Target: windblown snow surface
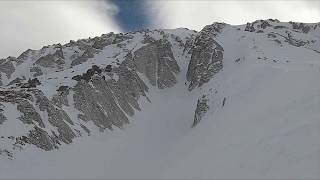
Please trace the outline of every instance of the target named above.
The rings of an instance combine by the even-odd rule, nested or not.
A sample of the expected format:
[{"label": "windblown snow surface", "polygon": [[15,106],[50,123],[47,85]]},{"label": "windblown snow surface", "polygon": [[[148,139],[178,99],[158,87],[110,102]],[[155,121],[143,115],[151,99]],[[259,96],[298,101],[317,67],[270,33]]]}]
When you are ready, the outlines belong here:
[{"label": "windblown snow surface", "polygon": [[[186,82],[186,75],[191,54],[182,54],[179,49],[173,49],[174,55],[180,68],[175,86],[163,89],[159,89],[146,81],[146,85],[150,88],[147,94],[150,101],[143,98],[139,100],[141,111],[137,111],[134,116],[130,117],[130,123],[121,128],[99,132],[98,127],[91,126],[92,135],[74,139],[74,142],[51,151],[44,151],[32,145],[28,145],[20,152],[16,153],[13,159],[4,158],[0,160],[0,178],[36,178],[43,179],[52,178],[56,179],[77,178],[111,178],[134,179],[174,178],[247,179],[288,179],[292,178],[299,179],[320,178],[320,53],[314,50],[320,49],[319,43],[311,47],[299,47],[284,43],[280,45],[276,42],[267,38],[266,33],[256,33],[244,31],[245,26],[234,26],[226,25],[214,39],[224,48],[223,68],[208,82],[190,91]],[[208,100],[209,109],[197,125],[192,127],[197,101],[204,94]],[[10,131],[12,127],[17,132],[21,128],[13,123],[5,127],[5,122],[0,131]],[[303,36],[304,38],[313,37],[320,41],[319,30]],[[182,30],[164,30],[179,35]],[[4,113],[13,113],[9,105],[8,110],[4,109]],[[18,117],[13,114],[9,117]]]}]

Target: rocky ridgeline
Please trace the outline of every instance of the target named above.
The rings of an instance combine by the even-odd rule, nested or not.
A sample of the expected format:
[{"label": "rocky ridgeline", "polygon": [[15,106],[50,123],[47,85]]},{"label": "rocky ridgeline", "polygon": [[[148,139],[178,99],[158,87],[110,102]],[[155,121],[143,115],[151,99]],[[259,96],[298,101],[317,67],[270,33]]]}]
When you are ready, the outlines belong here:
[{"label": "rocky ridgeline", "polygon": [[[89,58],[93,58],[95,54],[101,52],[104,47],[114,44],[121,46],[121,42],[132,38],[134,36],[130,35],[109,33],[110,34],[103,34],[102,36],[88,39],[83,39],[76,41],[72,41],[64,45],[58,44],[46,46],[39,50],[32,50],[30,49],[24,52],[17,58],[13,57],[9,57],[5,59],[0,59],[0,72],[4,73],[6,76],[1,76],[0,80],[0,84],[6,85],[10,83],[9,81],[16,70],[21,70],[18,68],[27,68],[27,71],[24,70],[24,78],[29,78],[41,76],[41,75],[64,70],[86,62]],[[17,78],[21,78],[23,77],[15,77]]]},{"label": "rocky ridgeline", "polygon": [[[276,19],[270,19],[266,20],[258,20],[251,23],[247,23],[243,31],[255,33],[264,33],[270,39],[274,41],[281,46],[285,43],[293,46],[300,47],[304,47],[315,51],[320,53],[320,48],[318,44],[319,39],[315,39],[315,35],[314,37],[313,34],[319,34],[320,30],[320,23],[299,23],[291,21],[287,23],[281,22]],[[301,38],[301,34],[304,34],[303,38]],[[310,34],[310,38],[305,37]]]},{"label": "rocky ridgeline", "polygon": [[[178,83],[177,75],[182,71],[178,59],[184,57],[179,61],[187,61],[188,65],[186,76],[190,91],[205,84],[223,69],[224,48],[216,39],[227,25],[223,23],[215,23],[204,27],[199,33],[189,30],[146,30],[119,34],[109,33],[98,37],[73,41],[65,45],[57,44],[44,47],[39,50],[28,50],[21,54],[18,58],[10,57],[0,60],[0,128],[15,124],[24,126],[23,132],[10,132],[4,135],[0,134],[0,154],[12,158],[14,154],[14,149],[22,149],[27,145],[33,145],[47,151],[55,149],[64,144],[69,144],[73,142],[74,138],[90,134],[94,126],[102,131],[106,129],[121,128],[128,123],[136,111],[141,111],[139,103],[141,98],[145,98],[149,103],[148,92],[151,86],[161,89],[169,88]],[[264,33],[271,39],[276,39],[282,43],[286,42],[298,46],[299,41],[295,39],[297,33],[306,34],[316,30],[319,24],[280,23],[276,20],[260,20],[247,24],[242,31],[252,33]],[[195,100],[197,104],[195,111],[193,127],[198,124],[209,108],[206,96]],[[45,91],[53,87],[54,94],[50,95]],[[61,76],[60,80],[57,76]]]},{"label": "rocky ridgeline", "polygon": [[320,28],[320,24],[318,23],[299,23],[290,21],[289,23],[283,23],[276,19],[270,19],[266,20],[257,20],[251,23],[248,22],[245,27],[245,31],[260,33],[261,33],[265,32],[263,30],[270,28],[275,29],[285,29],[306,34],[310,32],[311,31],[315,30],[318,28]]},{"label": "rocky ridgeline", "polygon": [[[73,41],[65,45],[57,45],[47,46],[38,51],[28,50],[17,58],[11,57],[3,60],[2,66],[7,77],[0,93],[0,126],[5,126],[7,121],[16,121],[25,125],[29,130],[18,136],[14,132],[0,139],[0,145],[1,155],[12,157],[14,149],[22,149],[25,145],[30,144],[47,151],[59,148],[60,145],[72,143],[74,138],[89,134],[92,129],[86,125],[90,121],[101,130],[117,128],[122,128],[137,111],[141,111],[138,101],[142,96],[148,100],[147,93],[149,88],[147,84],[163,89],[174,86],[177,82],[176,76],[181,70],[172,52],[173,44],[168,40],[172,37],[183,50],[184,44],[178,36],[170,36],[162,31],[155,31],[145,31],[123,34],[116,34],[110,33],[96,38]],[[123,50],[124,58],[120,61],[115,57],[117,63],[104,66],[99,65],[81,66],[91,58],[95,58],[106,47],[113,45],[119,48],[124,47],[128,44],[120,42],[132,39],[136,34],[141,35],[143,42],[134,42],[142,46],[134,50]],[[68,78],[75,84],[59,86],[53,96],[49,97],[39,86],[45,86],[47,82],[39,79],[53,79],[51,78],[41,78],[56,72],[62,73],[77,66],[88,69],[81,73]],[[11,119],[6,111],[8,103],[16,107],[15,112],[20,116],[16,119]],[[22,65],[29,65],[27,73],[15,77],[11,77]],[[9,139],[10,147],[1,142]],[[145,77],[148,82],[144,82],[140,76]],[[8,66],[12,67],[10,71],[4,69]]]}]

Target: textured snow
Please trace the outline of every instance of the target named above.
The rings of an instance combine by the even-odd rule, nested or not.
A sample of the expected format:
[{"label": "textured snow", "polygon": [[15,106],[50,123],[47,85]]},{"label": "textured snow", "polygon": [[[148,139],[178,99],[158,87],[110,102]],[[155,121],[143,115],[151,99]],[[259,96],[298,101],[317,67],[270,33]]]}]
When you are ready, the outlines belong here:
[{"label": "textured snow", "polygon": [[[37,178],[44,179],[53,178],[57,179],[76,178],[120,178],[124,179],[157,178],[179,178],[256,179],[288,179],[292,178],[299,179],[320,178],[320,110],[320,54],[307,48],[300,48],[286,44],[278,46],[267,38],[265,34],[236,31],[237,27],[227,26],[216,39],[224,49],[223,70],[214,76],[210,82],[190,92],[185,84],[185,76],[190,54],[183,54],[183,48],[176,48],[172,50],[181,70],[177,77],[178,83],[175,87],[160,90],[153,87],[145,81],[150,89],[148,95],[150,102],[143,98],[139,99],[142,111],[136,113],[130,120],[130,124],[123,128],[101,133],[97,128],[90,135],[75,139],[74,143],[64,146],[57,150],[48,152],[29,146],[23,151],[17,153],[13,160],[1,159],[0,166],[0,178]],[[112,58],[105,58],[107,54],[120,53],[120,49],[110,46],[90,60],[72,69],[77,73],[83,71],[82,67],[93,64],[104,65],[111,63]],[[209,100],[210,109],[201,121],[195,128],[191,128],[197,99],[205,94]],[[71,69],[69,74],[49,74],[58,78],[47,83],[47,93],[51,95],[49,83],[55,86],[59,83],[69,85],[74,82],[65,80],[64,76],[71,76]],[[190,34],[182,28],[175,30],[167,30],[185,40]],[[71,99],[70,107],[63,106],[67,113],[71,115],[71,119],[78,119]],[[128,48],[137,49],[143,45],[132,42]],[[137,42],[141,41],[142,36],[137,35],[132,41]],[[5,106],[9,109],[7,113],[15,114],[9,104]],[[155,33],[153,38],[162,38]],[[88,122],[87,127],[94,129]],[[226,101],[222,106],[224,97]]]}]

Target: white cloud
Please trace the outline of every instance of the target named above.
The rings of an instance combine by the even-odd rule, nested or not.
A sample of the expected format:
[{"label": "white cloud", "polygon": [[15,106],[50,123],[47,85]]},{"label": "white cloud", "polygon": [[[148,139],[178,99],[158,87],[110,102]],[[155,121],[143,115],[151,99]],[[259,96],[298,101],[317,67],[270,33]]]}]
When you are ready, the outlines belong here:
[{"label": "white cloud", "polygon": [[99,36],[104,33],[112,32],[120,32],[120,29],[112,19],[112,16],[117,10],[115,6],[104,1],[82,1],[77,1],[0,1],[0,58],[5,57],[10,55],[17,56],[28,48],[34,49],[38,49],[45,45],[56,43],[65,43],[72,39],[76,40],[80,38],[86,38],[95,36]]},{"label": "white cloud", "polygon": [[[166,1],[153,1],[149,2],[150,9],[151,13],[159,24],[159,27],[169,28],[186,27],[191,29],[200,30],[206,25],[216,22],[224,22],[236,25],[254,21],[258,19],[264,19],[275,18],[281,21],[317,22],[320,22],[320,2],[313,2],[312,5],[304,0],[287,1],[289,0],[277,1],[273,0],[267,1],[236,1],[232,0],[222,1],[206,1],[202,0],[198,1],[178,1],[180,0]],[[153,10],[157,8],[159,9],[157,11]]]},{"label": "white cloud", "polygon": [[[73,40],[101,35],[102,33],[115,32],[121,32],[120,27],[113,20],[112,16],[120,10],[108,1],[75,0],[71,1],[24,1],[0,1],[0,58],[5,57],[10,55],[17,56],[27,48],[38,49],[45,45],[56,43],[65,43],[72,39]],[[281,21],[320,22],[320,2],[299,0],[291,1],[287,0],[279,1],[272,0],[256,1],[241,1],[229,0],[225,1],[185,0],[160,0],[158,1],[144,1],[147,3],[152,26],[159,28],[171,28],[186,27],[190,29],[201,30],[204,26],[217,21],[232,24],[244,24],[259,19],[277,18]]]}]

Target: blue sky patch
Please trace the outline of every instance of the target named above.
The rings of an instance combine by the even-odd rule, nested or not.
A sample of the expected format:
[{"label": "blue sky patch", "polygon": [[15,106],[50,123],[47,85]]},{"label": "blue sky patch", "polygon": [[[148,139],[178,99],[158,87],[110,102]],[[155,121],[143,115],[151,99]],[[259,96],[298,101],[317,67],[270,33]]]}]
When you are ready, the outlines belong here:
[{"label": "blue sky patch", "polygon": [[119,9],[119,11],[114,17],[119,26],[121,27],[123,31],[132,31],[139,30],[141,29],[150,27],[150,18],[147,11],[144,0],[111,0],[111,2],[115,4]]}]

